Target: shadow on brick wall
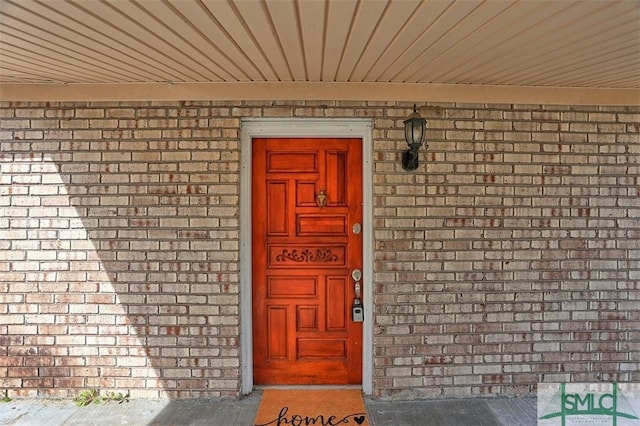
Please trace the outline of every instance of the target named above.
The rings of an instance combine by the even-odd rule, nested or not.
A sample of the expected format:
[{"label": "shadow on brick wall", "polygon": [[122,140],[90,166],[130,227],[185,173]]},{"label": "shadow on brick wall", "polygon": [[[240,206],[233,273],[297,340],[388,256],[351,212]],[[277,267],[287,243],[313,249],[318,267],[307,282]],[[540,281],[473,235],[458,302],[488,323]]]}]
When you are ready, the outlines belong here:
[{"label": "shadow on brick wall", "polygon": [[16,142],[4,144],[0,157],[0,291],[2,320],[0,324],[0,386],[16,396],[69,397],[89,388],[131,392],[132,397],[167,397],[172,398],[235,397],[239,395],[239,327],[237,154],[228,142],[198,142],[190,143],[121,140],[110,142]]}]

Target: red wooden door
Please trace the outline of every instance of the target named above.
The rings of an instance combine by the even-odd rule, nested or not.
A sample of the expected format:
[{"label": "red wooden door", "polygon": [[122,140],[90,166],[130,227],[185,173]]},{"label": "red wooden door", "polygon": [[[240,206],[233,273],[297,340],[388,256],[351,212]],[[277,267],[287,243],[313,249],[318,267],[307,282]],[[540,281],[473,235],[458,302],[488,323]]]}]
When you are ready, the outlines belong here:
[{"label": "red wooden door", "polygon": [[[362,269],[362,234],[353,228],[362,222],[362,144],[360,139],[279,139],[253,139],[252,201],[253,299],[254,384],[360,384],[362,377],[362,323],[352,321],[352,306],[355,295],[355,283],[351,275],[355,268]],[[322,191],[326,197],[324,207],[318,197]]]}]

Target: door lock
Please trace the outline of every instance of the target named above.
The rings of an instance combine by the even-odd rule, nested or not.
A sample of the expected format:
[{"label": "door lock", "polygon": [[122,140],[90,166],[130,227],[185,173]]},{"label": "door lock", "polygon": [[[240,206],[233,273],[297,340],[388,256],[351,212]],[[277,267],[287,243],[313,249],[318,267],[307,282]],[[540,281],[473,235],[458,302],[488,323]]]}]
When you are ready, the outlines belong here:
[{"label": "door lock", "polygon": [[354,288],[355,292],[355,297],[353,302],[352,311],[352,318],[354,322],[364,322],[364,315],[362,302],[360,298],[360,294],[361,288],[360,281],[362,277],[362,273],[360,269],[354,269],[352,272],[352,277],[355,282]]},{"label": "door lock", "polygon": [[[363,322],[364,320],[364,316],[363,309],[362,305],[356,305],[355,302],[352,308],[352,317],[354,322]],[[356,299],[354,300],[358,300],[360,299]]]}]

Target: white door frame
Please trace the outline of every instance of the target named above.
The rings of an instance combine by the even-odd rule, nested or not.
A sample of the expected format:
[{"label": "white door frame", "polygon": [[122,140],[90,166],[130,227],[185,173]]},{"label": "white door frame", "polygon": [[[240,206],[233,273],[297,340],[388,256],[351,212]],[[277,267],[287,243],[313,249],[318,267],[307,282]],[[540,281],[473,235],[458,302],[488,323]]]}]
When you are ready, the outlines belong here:
[{"label": "white door frame", "polygon": [[240,340],[241,393],[246,394],[253,391],[252,286],[251,205],[252,139],[260,137],[333,137],[361,138],[363,143],[363,222],[362,226],[363,238],[363,282],[370,284],[363,286],[364,323],[363,330],[363,354],[362,389],[365,394],[370,395],[373,391],[373,269],[373,166],[372,121],[368,119],[297,119],[247,118],[242,120],[241,130],[240,219]]}]

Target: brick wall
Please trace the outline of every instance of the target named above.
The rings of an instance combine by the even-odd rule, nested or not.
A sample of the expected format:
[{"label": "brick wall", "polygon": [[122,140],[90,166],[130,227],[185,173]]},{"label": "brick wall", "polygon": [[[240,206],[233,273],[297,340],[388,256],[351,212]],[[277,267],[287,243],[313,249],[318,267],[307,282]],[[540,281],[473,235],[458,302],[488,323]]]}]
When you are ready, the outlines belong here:
[{"label": "brick wall", "polygon": [[411,111],[409,104],[350,102],[139,103],[3,103],[0,112],[0,388],[10,390],[10,396],[73,396],[84,388],[129,389],[136,397],[235,397],[240,393],[239,328],[239,138],[241,117],[370,117],[374,124],[374,395],[411,398],[449,395],[522,394],[533,392],[538,381],[640,381],[640,154],[640,107],[433,104],[420,109],[429,122],[429,148],[422,151],[419,171],[403,172],[398,159],[405,146],[401,125]]},{"label": "brick wall", "polygon": [[614,108],[508,105],[447,105],[431,109],[428,153],[421,173],[397,173],[393,140],[379,141],[385,134],[377,129],[375,190],[376,324],[376,393],[420,396],[486,394],[521,394],[531,392],[536,382],[587,381],[640,381],[640,130],[639,108]]}]

